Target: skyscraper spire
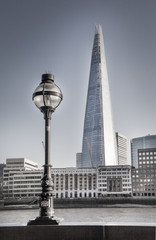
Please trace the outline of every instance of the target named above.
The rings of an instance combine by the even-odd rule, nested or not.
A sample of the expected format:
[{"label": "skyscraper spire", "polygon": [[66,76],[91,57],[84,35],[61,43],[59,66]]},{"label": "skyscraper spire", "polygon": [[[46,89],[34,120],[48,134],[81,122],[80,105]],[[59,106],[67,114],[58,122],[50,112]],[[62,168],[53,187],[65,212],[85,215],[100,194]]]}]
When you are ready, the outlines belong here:
[{"label": "skyscraper spire", "polygon": [[109,87],[107,71],[103,38],[101,25],[97,26],[99,27],[95,26],[95,33],[93,46],[89,81],[87,99],[85,116],[83,137],[81,167],[96,167],[102,165],[117,165],[117,159],[116,142],[112,116],[111,101]]}]

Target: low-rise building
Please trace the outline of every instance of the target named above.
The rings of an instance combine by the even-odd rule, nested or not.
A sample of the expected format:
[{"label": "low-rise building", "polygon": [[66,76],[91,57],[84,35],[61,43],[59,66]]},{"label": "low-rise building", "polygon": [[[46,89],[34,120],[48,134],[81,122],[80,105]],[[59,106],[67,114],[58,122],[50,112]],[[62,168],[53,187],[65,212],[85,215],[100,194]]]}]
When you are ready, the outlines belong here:
[{"label": "low-rise building", "polygon": [[77,198],[96,197],[97,195],[97,178],[96,169],[90,168],[85,169],[71,168],[53,168],[52,171],[52,176],[54,184],[54,193],[56,198]]},{"label": "low-rise building", "polygon": [[[38,192],[36,194],[36,189],[33,189],[32,187],[35,181],[38,168],[38,167],[37,163],[25,158],[8,158],[10,159],[6,159],[6,166],[3,170],[3,193],[4,199],[7,198],[18,198],[23,197],[36,196]],[[39,182],[41,178],[41,172],[40,170],[40,174],[39,178]]]},{"label": "low-rise building", "polygon": [[[96,168],[52,168],[52,178],[54,185],[54,198],[94,198],[104,196],[127,196],[131,195],[131,166],[103,166]],[[18,159],[14,159],[15,166],[13,163],[13,158],[11,161],[7,159],[6,163],[6,167],[4,170],[4,178],[3,193],[5,199],[12,198],[30,198],[39,196],[41,192],[41,179],[43,175],[43,170],[39,170],[38,167],[34,168],[35,163],[31,161],[32,169],[25,169],[28,162],[30,167],[30,161]]]},{"label": "low-rise building", "polygon": [[105,197],[115,196],[113,197],[121,196],[119,197],[131,196],[132,192],[131,185],[131,166],[127,165],[121,165],[119,166],[106,166],[98,167],[97,172],[97,190],[98,196]]}]

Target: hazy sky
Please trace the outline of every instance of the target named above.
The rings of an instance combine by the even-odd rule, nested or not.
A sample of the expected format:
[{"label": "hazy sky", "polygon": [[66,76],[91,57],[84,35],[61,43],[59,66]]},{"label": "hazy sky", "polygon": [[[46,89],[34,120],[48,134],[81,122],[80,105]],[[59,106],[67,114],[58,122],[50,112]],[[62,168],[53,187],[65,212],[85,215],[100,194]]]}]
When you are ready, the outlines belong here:
[{"label": "hazy sky", "polygon": [[129,142],[131,138],[152,134],[156,134],[156,29],[156,0],[150,0],[37,0],[0,0],[0,111],[1,115],[0,122],[0,163],[6,162],[6,158],[24,157],[37,162],[40,166],[44,164],[44,152],[42,144],[44,140],[44,121],[42,113],[36,108],[32,100],[32,94],[40,82],[42,73],[51,72],[55,77],[55,83],[61,88],[64,98],[61,104],[52,116],[51,127],[51,161],[54,167],[60,167],[75,166],[76,152],[81,152],[83,126],[92,48],[95,24],[101,24],[103,31],[108,72],[111,94],[115,129],[127,137]]}]

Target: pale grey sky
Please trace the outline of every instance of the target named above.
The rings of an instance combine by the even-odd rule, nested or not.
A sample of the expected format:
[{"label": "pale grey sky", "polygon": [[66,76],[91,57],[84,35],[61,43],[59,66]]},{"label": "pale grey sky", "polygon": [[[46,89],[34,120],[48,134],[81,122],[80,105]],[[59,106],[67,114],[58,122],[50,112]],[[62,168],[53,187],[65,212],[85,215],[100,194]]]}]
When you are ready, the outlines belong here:
[{"label": "pale grey sky", "polygon": [[44,152],[42,144],[44,140],[44,122],[43,117],[32,101],[32,93],[40,82],[41,74],[48,71],[54,74],[56,84],[62,89],[64,100],[53,115],[51,123],[51,160],[54,167],[60,167],[75,166],[75,153],[81,151],[83,126],[91,56],[95,24],[101,24],[103,31],[108,72],[112,100],[115,130],[128,137],[128,141],[132,138],[156,133],[156,111],[155,107],[156,99],[156,30],[155,26],[156,20],[156,0],[81,0],[77,1],[71,0],[0,0],[0,29],[1,33],[0,40],[0,86],[1,91],[0,98],[0,109],[1,113],[0,128],[0,163],[5,162],[6,158],[13,157],[25,157],[37,162],[40,166],[44,164]]}]

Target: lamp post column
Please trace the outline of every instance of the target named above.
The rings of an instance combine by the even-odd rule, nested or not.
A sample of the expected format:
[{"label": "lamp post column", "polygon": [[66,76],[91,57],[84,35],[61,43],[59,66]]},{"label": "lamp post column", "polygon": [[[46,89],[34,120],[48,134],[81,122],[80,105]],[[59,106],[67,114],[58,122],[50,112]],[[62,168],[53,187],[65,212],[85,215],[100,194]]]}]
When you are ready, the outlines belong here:
[{"label": "lamp post column", "polygon": [[59,105],[63,98],[62,92],[61,91],[58,86],[54,83],[54,76],[51,74],[43,74],[42,77],[41,82],[33,94],[33,100],[35,104],[40,110],[44,115],[45,125],[45,161],[44,168],[43,177],[41,181],[42,192],[40,196],[40,208],[39,217],[38,217],[34,220],[29,221],[27,225],[58,225],[61,219],[56,218],[54,215],[53,199],[54,195],[53,190],[54,192],[54,188],[52,179],[51,174],[50,153],[50,122],[52,114]]},{"label": "lamp post column", "polygon": [[51,110],[47,109],[44,114],[45,124],[45,158],[44,173],[43,177],[41,181],[42,190],[40,202],[40,217],[46,217],[50,218],[52,217],[54,213],[53,202],[53,195],[54,197],[53,191],[54,187],[53,186],[53,182],[51,176],[51,167],[52,167],[50,163],[50,123],[52,112]]}]

